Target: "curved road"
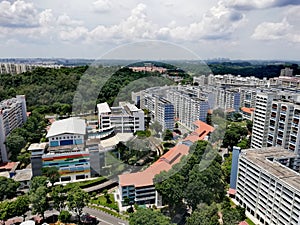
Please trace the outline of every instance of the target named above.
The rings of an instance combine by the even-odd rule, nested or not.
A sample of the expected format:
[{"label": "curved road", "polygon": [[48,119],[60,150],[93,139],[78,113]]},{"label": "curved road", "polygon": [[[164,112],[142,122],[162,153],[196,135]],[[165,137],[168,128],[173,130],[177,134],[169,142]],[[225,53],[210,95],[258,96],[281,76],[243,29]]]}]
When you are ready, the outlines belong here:
[{"label": "curved road", "polygon": [[125,221],[121,219],[115,217],[102,211],[95,209],[87,207],[86,207],[82,210],[86,213],[90,213],[88,214],[95,216],[99,221],[98,225],[129,225],[128,221]]}]

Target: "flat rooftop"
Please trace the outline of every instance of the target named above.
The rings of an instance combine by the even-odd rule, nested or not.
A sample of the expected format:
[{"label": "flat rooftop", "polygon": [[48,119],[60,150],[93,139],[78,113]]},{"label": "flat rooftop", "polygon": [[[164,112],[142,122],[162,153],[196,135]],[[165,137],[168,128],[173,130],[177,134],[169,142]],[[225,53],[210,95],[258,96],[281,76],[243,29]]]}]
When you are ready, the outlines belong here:
[{"label": "flat rooftop", "polygon": [[16,181],[20,182],[24,181],[28,181],[31,180],[32,176],[32,169],[24,169],[22,170],[16,170],[16,175],[12,178]]},{"label": "flat rooftop", "polygon": [[29,146],[28,151],[43,150],[45,149],[48,144],[47,142],[42,142],[44,143],[33,143]]},{"label": "flat rooftop", "polygon": [[108,104],[106,103],[108,102],[104,102],[104,103],[97,104],[98,113],[100,114],[105,113],[111,113],[111,110]]},{"label": "flat rooftop", "polygon": [[[297,172],[279,163],[277,160],[281,159],[296,158],[300,158],[296,154],[280,147],[267,147],[269,148],[255,149],[248,149],[242,151],[241,158],[244,158],[251,162],[255,165],[271,174],[281,180],[285,182],[296,189],[300,190],[300,173]],[[273,161],[269,160],[273,157]]]}]

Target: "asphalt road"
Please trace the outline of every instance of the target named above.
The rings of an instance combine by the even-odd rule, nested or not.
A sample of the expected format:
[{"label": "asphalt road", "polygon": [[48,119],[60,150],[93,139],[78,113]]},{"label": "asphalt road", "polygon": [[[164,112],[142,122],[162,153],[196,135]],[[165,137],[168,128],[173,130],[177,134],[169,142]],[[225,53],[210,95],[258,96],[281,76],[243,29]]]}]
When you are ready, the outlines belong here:
[{"label": "asphalt road", "polygon": [[129,223],[128,222],[115,217],[96,209],[86,207],[82,210],[86,213],[90,213],[88,214],[95,216],[99,221],[98,225],[129,225]]}]

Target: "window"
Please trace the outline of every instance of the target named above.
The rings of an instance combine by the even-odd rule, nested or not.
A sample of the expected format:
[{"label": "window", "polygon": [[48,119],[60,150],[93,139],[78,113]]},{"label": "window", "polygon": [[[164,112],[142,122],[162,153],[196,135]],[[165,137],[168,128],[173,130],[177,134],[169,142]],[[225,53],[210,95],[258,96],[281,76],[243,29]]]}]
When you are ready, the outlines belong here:
[{"label": "window", "polygon": [[72,180],[71,179],[71,177],[69,176],[65,176],[67,177],[61,177],[61,182],[68,181]]},{"label": "window", "polygon": [[76,175],[76,180],[83,179],[85,179],[85,175]]}]

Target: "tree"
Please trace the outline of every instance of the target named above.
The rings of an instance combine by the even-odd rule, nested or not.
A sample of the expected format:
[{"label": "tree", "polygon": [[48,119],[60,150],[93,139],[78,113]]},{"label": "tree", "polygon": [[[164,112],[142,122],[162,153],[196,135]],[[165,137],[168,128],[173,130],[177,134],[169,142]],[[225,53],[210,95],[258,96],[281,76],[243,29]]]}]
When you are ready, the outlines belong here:
[{"label": "tree", "polygon": [[11,158],[12,160],[16,160],[17,155],[20,153],[21,149],[25,146],[26,142],[24,138],[24,137],[21,136],[17,134],[13,133],[11,133],[6,139],[6,146],[9,150],[10,151],[12,156]]},{"label": "tree", "polygon": [[160,181],[162,182],[157,182],[155,185],[156,190],[160,193],[162,197],[164,202],[169,205],[169,209],[171,213],[172,212],[172,208],[177,205],[181,203],[182,203],[183,195],[183,191],[185,187],[185,180],[183,176],[179,173],[175,173],[172,177],[167,177],[169,176],[167,172],[163,172],[161,173],[155,177],[155,180]]},{"label": "tree", "polygon": [[20,183],[15,181],[12,179],[4,177],[0,177],[0,200],[5,200],[7,198],[12,198],[16,196],[16,192],[18,188],[20,185]]},{"label": "tree", "polygon": [[165,130],[163,137],[163,139],[164,141],[173,140],[173,134],[171,130],[167,129],[168,130]]},{"label": "tree", "polygon": [[25,196],[21,196],[14,200],[10,201],[6,201],[0,202],[0,220],[6,220],[12,217],[19,216],[23,216],[29,209],[29,199],[27,195],[23,195]]},{"label": "tree", "polygon": [[246,126],[249,132],[251,133],[252,132],[253,122],[254,121],[248,120],[246,122]]},{"label": "tree", "polygon": [[44,217],[44,212],[48,209],[49,205],[47,199],[47,188],[43,186],[41,186],[37,188],[36,191],[31,193],[30,196],[30,201],[32,205],[33,213],[37,213],[42,215],[43,219]]},{"label": "tree", "polygon": [[106,188],[103,192],[104,196],[106,200],[107,205],[108,204],[112,203],[110,199],[110,196],[107,189]]},{"label": "tree", "polygon": [[87,193],[80,189],[72,189],[68,192],[68,196],[67,199],[68,203],[67,204],[70,210],[71,210],[77,215],[78,219],[79,221],[80,219],[80,215],[82,214],[83,208],[87,205],[89,200],[89,196]]},{"label": "tree", "polygon": [[39,187],[46,187],[47,185],[47,178],[43,176],[37,176],[33,178],[30,185],[30,193],[34,193]]},{"label": "tree", "polygon": [[63,186],[59,185],[55,186],[52,188],[51,197],[53,201],[54,207],[57,211],[62,212],[66,205],[66,195],[65,188]]},{"label": "tree", "polygon": [[232,208],[229,209],[227,209],[223,210],[222,215],[223,213],[222,219],[223,217],[223,225],[236,225],[243,220],[240,220],[240,215],[238,211]]},{"label": "tree", "polygon": [[150,126],[150,129],[154,130],[156,133],[157,134],[161,132],[162,132],[162,126],[159,122],[155,120]]},{"label": "tree", "polygon": [[192,207],[192,209],[196,209],[197,205],[201,203],[211,204],[213,202],[219,202],[223,199],[224,195],[224,185],[222,179],[222,174],[221,167],[219,163],[215,161],[213,161],[208,168],[202,171],[199,170],[199,165],[195,165],[189,175],[189,179],[185,191],[185,200],[187,201],[188,205]]},{"label": "tree", "polygon": [[65,223],[69,222],[71,217],[71,213],[67,211],[63,210],[64,211],[61,211],[58,217],[58,218],[61,222]]},{"label": "tree", "polygon": [[46,167],[42,168],[42,175],[48,178],[48,179],[52,186],[54,185],[54,183],[59,181],[60,179],[59,169],[56,167]]},{"label": "tree", "polygon": [[129,220],[129,224],[132,225],[171,225],[171,223],[170,219],[159,212],[151,209],[138,209],[136,212],[131,214]]},{"label": "tree", "polygon": [[211,205],[210,206],[206,205],[199,207],[195,210],[194,210],[192,214],[187,220],[187,221],[186,225],[219,225],[218,209],[217,205],[215,203]]}]

